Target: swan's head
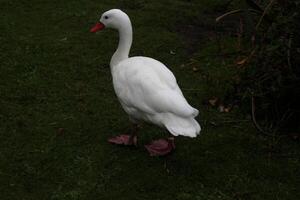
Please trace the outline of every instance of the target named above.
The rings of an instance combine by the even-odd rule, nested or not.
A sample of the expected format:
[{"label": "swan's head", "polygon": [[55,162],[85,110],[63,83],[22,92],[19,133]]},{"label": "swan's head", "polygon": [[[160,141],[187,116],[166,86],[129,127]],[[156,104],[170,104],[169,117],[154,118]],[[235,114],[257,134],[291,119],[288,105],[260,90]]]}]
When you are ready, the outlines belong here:
[{"label": "swan's head", "polygon": [[94,32],[93,33],[101,30],[105,28],[110,28],[119,30],[120,29],[127,26],[131,26],[130,21],[130,20],[127,14],[122,11],[118,9],[113,9],[108,11],[107,11],[104,13],[102,15],[98,23],[96,23],[96,25],[90,29],[90,32]]}]

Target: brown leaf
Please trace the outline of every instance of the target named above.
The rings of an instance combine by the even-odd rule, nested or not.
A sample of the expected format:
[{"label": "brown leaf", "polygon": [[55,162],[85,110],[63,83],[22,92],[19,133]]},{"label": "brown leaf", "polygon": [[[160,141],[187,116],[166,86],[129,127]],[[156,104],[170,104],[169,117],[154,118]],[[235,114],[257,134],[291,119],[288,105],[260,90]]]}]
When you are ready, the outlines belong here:
[{"label": "brown leaf", "polygon": [[224,110],[224,112],[229,113],[230,112],[232,108],[230,107],[225,107]]},{"label": "brown leaf", "polygon": [[196,67],[194,67],[191,69],[195,72],[199,71],[200,70]]},{"label": "brown leaf", "polygon": [[65,133],[65,129],[63,128],[58,128],[57,133],[59,135],[63,135]]},{"label": "brown leaf", "polygon": [[300,138],[300,134],[298,133],[290,133],[289,136],[294,140],[299,140]]},{"label": "brown leaf", "polygon": [[225,106],[223,105],[219,105],[219,107],[218,108],[221,113],[225,112]]},{"label": "brown leaf", "polygon": [[248,57],[247,57],[243,59],[239,61],[238,60],[236,64],[241,65],[243,65],[247,62],[248,58]]},{"label": "brown leaf", "polygon": [[213,97],[209,100],[208,101],[211,106],[216,106],[219,100],[217,97]]}]

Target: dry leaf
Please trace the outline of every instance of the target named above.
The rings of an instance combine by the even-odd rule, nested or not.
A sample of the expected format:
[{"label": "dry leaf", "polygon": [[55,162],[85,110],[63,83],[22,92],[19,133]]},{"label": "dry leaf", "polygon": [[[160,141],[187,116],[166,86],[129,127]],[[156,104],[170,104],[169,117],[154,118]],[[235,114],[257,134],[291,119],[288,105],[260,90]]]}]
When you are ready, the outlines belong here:
[{"label": "dry leaf", "polygon": [[219,107],[218,108],[221,113],[225,112],[225,106],[223,105],[219,105]]},{"label": "dry leaf", "polygon": [[199,71],[200,70],[196,67],[194,67],[191,69],[195,72]]},{"label": "dry leaf", "polygon": [[225,110],[223,111],[227,113],[231,111],[231,107],[226,107],[223,109]]},{"label": "dry leaf", "polygon": [[59,135],[63,135],[65,133],[65,129],[63,128],[58,128],[57,133]]},{"label": "dry leaf", "polygon": [[174,52],[176,51],[171,50],[170,49],[170,54],[173,55],[177,54]]},{"label": "dry leaf", "polygon": [[289,135],[292,139],[297,140],[300,138],[300,134],[298,133],[290,133]]},{"label": "dry leaf", "polygon": [[238,60],[236,64],[241,65],[243,65],[247,62],[248,58],[248,57],[247,57],[243,59],[239,61]]},{"label": "dry leaf", "polygon": [[209,104],[212,106],[216,106],[219,99],[216,97],[211,98],[213,99],[208,100]]}]

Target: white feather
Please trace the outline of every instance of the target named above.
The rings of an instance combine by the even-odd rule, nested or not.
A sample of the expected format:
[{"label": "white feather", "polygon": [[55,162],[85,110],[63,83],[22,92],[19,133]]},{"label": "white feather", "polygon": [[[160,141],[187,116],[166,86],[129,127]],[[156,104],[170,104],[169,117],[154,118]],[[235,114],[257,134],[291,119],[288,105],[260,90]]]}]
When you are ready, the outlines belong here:
[{"label": "white feather", "polygon": [[175,136],[182,135],[184,136],[195,137],[199,134],[201,129],[199,123],[194,119],[198,114],[198,110],[189,105],[181,91],[172,72],[162,63],[154,59],[146,57],[128,57],[132,41],[132,30],[131,23],[128,16],[124,12],[114,9],[104,13],[100,20],[106,27],[110,27],[118,30],[120,38],[119,45],[111,60],[111,69],[113,80],[113,84],[115,92],[122,106],[132,121],[138,121],[143,120],[157,125],[166,128],[169,132]]}]

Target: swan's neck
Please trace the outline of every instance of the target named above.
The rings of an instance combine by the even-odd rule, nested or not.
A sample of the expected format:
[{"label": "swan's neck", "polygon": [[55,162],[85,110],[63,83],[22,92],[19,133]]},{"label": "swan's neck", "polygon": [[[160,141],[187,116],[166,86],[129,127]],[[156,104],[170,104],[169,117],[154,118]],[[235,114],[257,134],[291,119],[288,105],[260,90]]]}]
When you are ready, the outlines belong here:
[{"label": "swan's neck", "polygon": [[118,30],[119,32],[119,42],[118,47],[111,59],[110,65],[111,67],[115,66],[119,63],[125,59],[127,59],[129,56],[130,49],[132,44],[132,27],[130,21],[129,24],[123,27],[122,27]]}]

